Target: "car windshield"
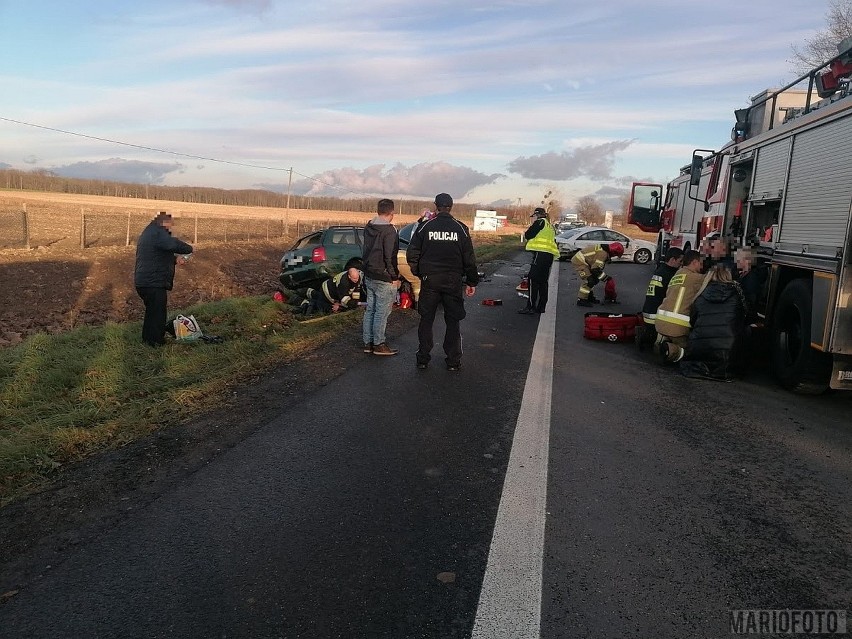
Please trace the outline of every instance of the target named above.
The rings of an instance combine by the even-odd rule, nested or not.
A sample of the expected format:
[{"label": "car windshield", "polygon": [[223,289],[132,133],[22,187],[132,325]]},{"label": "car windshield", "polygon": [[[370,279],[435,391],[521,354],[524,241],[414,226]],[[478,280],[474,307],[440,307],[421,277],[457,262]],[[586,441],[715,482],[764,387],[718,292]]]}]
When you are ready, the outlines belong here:
[{"label": "car windshield", "polygon": [[561,232],[558,236],[558,238],[563,239],[567,239],[576,235],[579,233],[580,229],[576,228]]},{"label": "car windshield", "polygon": [[313,246],[319,245],[321,241],[321,233],[315,233],[302,238],[298,240],[293,246],[291,250],[301,249]]},{"label": "car windshield", "polygon": [[398,233],[399,237],[400,244],[406,244],[410,243],[412,237],[419,223],[415,222],[407,225],[401,228]]}]

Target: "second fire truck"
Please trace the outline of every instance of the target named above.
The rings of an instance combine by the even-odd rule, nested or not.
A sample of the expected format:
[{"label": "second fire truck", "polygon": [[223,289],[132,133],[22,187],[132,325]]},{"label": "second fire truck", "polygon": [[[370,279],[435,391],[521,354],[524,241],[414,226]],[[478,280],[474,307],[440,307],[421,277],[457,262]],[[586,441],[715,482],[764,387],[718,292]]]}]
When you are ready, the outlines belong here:
[{"label": "second fire truck", "polygon": [[779,90],[768,90],[755,97],[749,107],[735,111],[736,120],[731,142],[717,152],[697,151],[692,161],[668,186],[664,199],[662,185],[636,182],[632,189],[628,220],[644,230],[659,231],[658,251],[669,245],[695,249],[706,235],[714,231],[731,239],[737,246],[754,246],[759,256],[755,268],[767,269],[768,275],[756,309],[764,327],[770,331],[773,370],[783,386],[797,392],[816,393],[829,388],[852,389],[852,213],[852,37],[839,45],[842,54]]}]

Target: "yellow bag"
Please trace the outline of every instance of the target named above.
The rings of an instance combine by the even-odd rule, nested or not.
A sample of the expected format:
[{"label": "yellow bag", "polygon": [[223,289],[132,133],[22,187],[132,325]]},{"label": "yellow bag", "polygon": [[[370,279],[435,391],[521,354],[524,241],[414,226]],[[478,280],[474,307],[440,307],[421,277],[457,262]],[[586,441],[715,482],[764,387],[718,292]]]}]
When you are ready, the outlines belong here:
[{"label": "yellow bag", "polygon": [[174,329],[176,341],[195,341],[201,338],[203,334],[197,321],[193,315],[188,316],[178,315],[174,321]]}]

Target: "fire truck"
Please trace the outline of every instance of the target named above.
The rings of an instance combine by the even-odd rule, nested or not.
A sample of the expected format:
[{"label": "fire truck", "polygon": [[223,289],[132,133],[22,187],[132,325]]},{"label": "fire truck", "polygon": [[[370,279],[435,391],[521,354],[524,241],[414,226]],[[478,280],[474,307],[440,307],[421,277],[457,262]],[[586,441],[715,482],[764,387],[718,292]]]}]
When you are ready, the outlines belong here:
[{"label": "fire truck", "polygon": [[709,154],[697,169],[701,172],[697,186],[692,184],[692,165],[688,164],[681,168],[678,176],[666,185],[663,202],[659,214],[649,220],[647,214],[643,215],[638,214],[639,210],[656,208],[656,200],[660,195],[661,185],[644,182],[635,182],[628,221],[640,227],[643,231],[657,233],[655,257],[659,264],[669,247],[676,247],[686,251],[696,247],[700,223],[704,214],[704,197],[699,198],[697,194],[706,194],[716,156],[711,152],[704,152]]},{"label": "fire truck", "polygon": [[[753,269],[762,269],[766,277],[756,302],[759,324],[769,332],[773,372],[784,387],[801,393],[818,393],[830,388],[852,390],[852,223],[852,46],[852,37],[838,45],[839,55],[780,89],[765,91],[753,98],[750,106],[734,111],[736,120],[729,143],[716,152],[696,151],[692,160],[670,184],[664,202],[660,197],[663,185],[640,183],[633,184],[628,220],[646,230],[658,230],[669,234],[668,241],[674,246],[678,234],[694,248],[710,233],[720,234],[737,247],[753,247],[757,254]],[[688,184],[687,198],[697,203],[699,212],[691,235],[689,205],[679,209],[679,193]],[[664,228],[666,214],[687,221]]]}]

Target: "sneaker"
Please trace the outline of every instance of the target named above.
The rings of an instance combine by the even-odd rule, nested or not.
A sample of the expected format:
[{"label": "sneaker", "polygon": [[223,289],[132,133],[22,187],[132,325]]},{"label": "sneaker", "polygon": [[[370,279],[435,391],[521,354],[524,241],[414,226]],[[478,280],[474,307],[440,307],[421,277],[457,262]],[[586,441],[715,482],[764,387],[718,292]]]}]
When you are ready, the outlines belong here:
[{"label": "sneaker", "polygon": [[577,302],[577,306],[587,307],[591,307],[594,305],[591,301],[583,299],[578,299]]},{"label": "sneaker", "polygon": [[372,350],[372,354],[377,355],[394,355],[398,353],[398,349],[393,349],[389,347],[386,343],[381,343],[373,346]]},{"label": "sneaker", "polygon": [[363,351],[365,353],[373,353],[374,349],[374,346],[372,342],[364,344]]}]

